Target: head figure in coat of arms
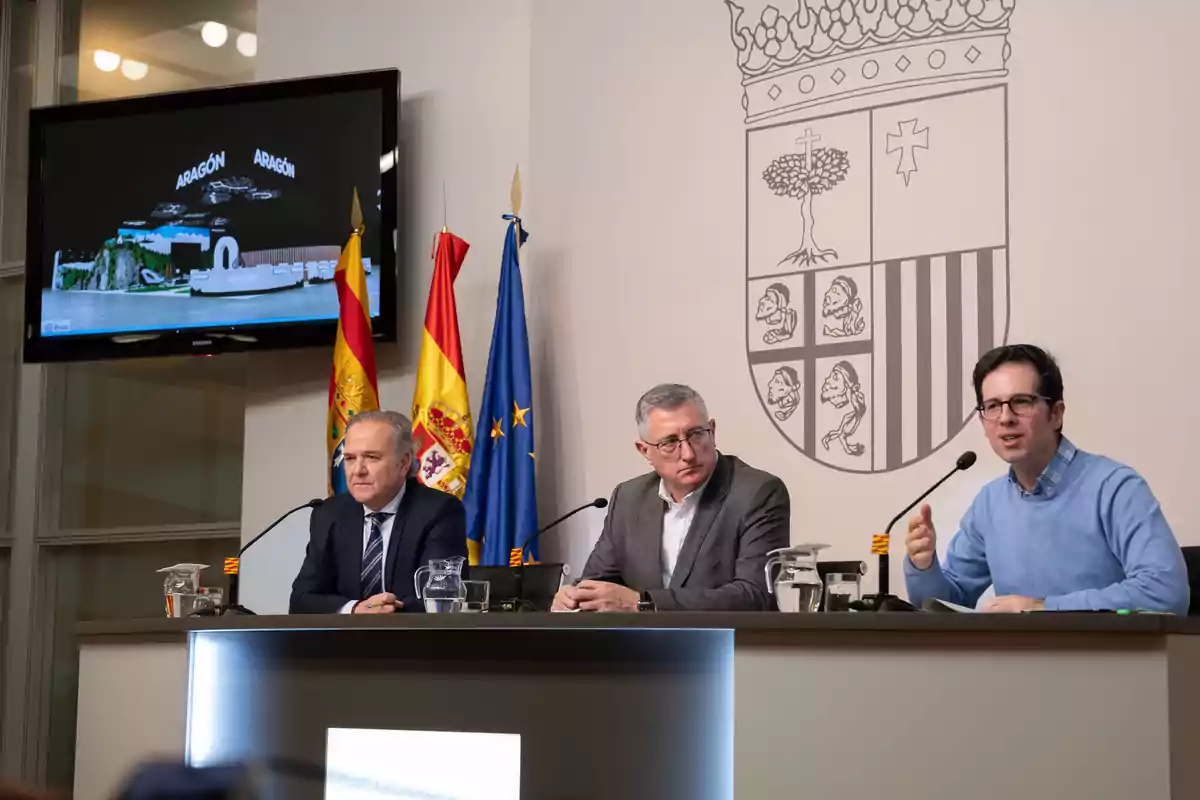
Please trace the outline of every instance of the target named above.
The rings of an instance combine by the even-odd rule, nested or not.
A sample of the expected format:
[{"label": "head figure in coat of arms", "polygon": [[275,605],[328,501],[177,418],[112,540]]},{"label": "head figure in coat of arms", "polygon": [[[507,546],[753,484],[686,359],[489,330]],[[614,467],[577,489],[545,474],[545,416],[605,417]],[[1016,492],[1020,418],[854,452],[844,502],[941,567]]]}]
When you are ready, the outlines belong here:
[{"label": "head figure in coat of arms", "polygon": [[839,276],[832,281],[823,298],[822,316],[827,319],[831,319],[838,324],[824,326],[825,335],[836,338],[855,336],[864,332],[866,323],[862,316],[863,307],[855,280],[848,276]]},{"label": "head figure in coat of arms", "polygon": [[865,447],[860,443],[850,441],[866,414],[866,401],[856,369],[850,362],[842,360],[837,363],[823,383],[821,393],[821,402],[830,404],[836,409],[848,409],[839,424],[822,438],[822,444],[827,451],[831,443],[838,442],[847,455],[862,456]]},{"label": "head figure in coat of arms", "polygon": [[768,384],[768,394],[767,399],[768,405],[776,406],[775,416],[779,421],[784,421],[791,417],[800,404],[800,396],[801,382],[796,371],[793,367],[785,365],[777,368]]},{"label": "head figure in coat of arms", "polygon": [[797,311],[790,307],[790,290],[784,283],[773,283],[767,287],[759,301],[755,319],[773,327],[764,333],[763,340],[765,344],[775,344],[793,338],[797,323]]}]

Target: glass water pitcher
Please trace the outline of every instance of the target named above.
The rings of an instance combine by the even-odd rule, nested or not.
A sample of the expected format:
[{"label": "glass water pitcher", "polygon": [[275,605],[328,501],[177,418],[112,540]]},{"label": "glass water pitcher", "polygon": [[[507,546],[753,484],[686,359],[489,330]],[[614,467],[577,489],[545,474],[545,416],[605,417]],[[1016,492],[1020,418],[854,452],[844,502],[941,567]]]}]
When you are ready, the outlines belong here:
[{"label": "glass water pitcher", "polygon": [[817,569],[817,552],[829,546],[825,544],[802,544],[771,551],[765,569],[766,581],[769,592],[774,596],[778,609],[785,612],[816,612],[820,607],[823,585]]},{"label": "glass water pitcher", "polygon": [[419,599],[423,600],[426,612],[433,613],[462,612],[466,594],[461,575],[465,559],[459,556],[446,559],[431,559],[426,566],[420,567],[414,574],[414,588]]}]

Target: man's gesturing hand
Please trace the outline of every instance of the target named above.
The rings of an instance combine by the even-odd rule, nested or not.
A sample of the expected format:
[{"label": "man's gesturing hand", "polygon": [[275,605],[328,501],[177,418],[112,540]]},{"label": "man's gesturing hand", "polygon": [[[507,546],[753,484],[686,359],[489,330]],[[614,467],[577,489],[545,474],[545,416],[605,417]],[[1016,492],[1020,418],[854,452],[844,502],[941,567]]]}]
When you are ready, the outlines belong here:
[{"label": "man's gesturing hand", "polygon": [[907,552],[910,560],[918,570],[927,570],[932,564],[933,560],[936,556],[936,533],[933,525],[931,507],[927,504],[922,504],[919,515],[910,518],[908,522],[908,531],[906,541]]}]

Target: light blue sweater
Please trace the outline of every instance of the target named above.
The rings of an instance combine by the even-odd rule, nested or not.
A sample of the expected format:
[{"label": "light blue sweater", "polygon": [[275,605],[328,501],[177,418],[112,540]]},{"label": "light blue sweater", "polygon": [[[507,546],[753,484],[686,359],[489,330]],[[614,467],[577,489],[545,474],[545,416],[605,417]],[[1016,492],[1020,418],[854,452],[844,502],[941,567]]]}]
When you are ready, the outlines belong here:
[{"label": "light blue sweater", "polygon": [[943,564],[935,560],[928,570],[918,570],[906,556],[904,564],[909,600],[919,606],[929,597],[974,607],[982,593],[994,583],[996,596],[1015,594],[1044,600],[1046,610],[1150,610],[1186,614],[1189,602],[1187,572],[1181,551],[1150,487],[1133,469],[1102,456],[1086,453],[1062,438],[1058,452],[1032,492],[1024,491],[1012,473],[988,483],[978,494],[962,520],[960,530],[951,541]]}]

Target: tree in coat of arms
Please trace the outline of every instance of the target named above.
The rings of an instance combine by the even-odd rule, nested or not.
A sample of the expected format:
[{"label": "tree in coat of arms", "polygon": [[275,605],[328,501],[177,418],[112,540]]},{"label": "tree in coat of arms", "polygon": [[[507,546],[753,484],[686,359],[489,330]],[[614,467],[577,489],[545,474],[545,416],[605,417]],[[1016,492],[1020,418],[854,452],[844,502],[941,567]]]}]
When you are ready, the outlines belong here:
[{"label": "tree in coat of arms", "polygon": [[837,259],[836,250],[820,248],[814,239],[813,197],[830,190],[845,178],[849,168],[849,161],[846,151],[833,148],[811,148],[811,143],[819,139],[806,130],[806,135],[796,142],[805,145],[805,153],[786,153],[775,159],[763,173],[763,179],[775,194],[800,200],[801,242],[799,248],[781,259],[779,263],[791,262],[802,268],[831,258]]}]

